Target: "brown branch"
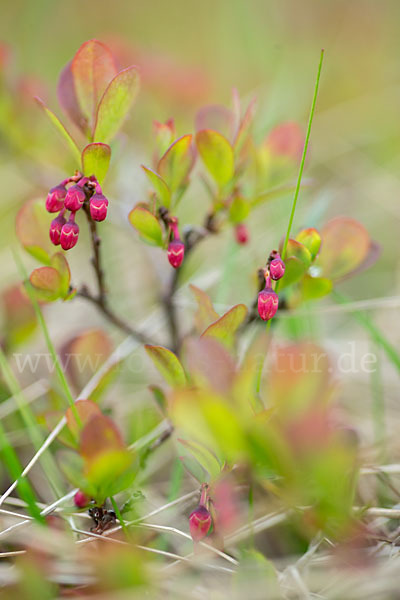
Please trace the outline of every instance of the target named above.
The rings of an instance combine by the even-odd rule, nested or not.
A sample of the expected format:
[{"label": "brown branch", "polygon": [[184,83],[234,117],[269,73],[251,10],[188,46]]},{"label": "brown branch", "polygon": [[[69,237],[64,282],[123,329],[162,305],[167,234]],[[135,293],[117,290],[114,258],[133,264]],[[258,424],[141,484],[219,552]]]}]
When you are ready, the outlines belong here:
[{"label": "brown branch", "polygon": [[[180,272],[178,267],[172,274],[168,288],[162,299],[164,309],[167,319],[170,334],[171,344],[171,350],[176,353],[179,353],[182,340],[180,336],[177,317],[175,308],[174,299],[175,294],[178,288]],[[187,231],[184,236],[185,250],[185,261],[190,253],[206,236],[217,232],[215,224],[215,215],[212,213],[206,216],[203,228],[193,228]]]},{"label": "brown branch", "polygon": [[88,202],[84,202],[83,208],[88,221],[93,252],[93,256],[91,261],[96,275],[98,292],[97,295],[92,295],[85,284],[78,292],[77,296],[84,298],[93,303],[102,314],[115,326],[136,339],[141,343],[151,343],[147,336],[136,330],[113,312],[108,305],[107,298],[107,292],[104,279],[104,273],[101,262],[101,254],[100,252],[101,240],[97,232],[97,223],[91,219]]}]

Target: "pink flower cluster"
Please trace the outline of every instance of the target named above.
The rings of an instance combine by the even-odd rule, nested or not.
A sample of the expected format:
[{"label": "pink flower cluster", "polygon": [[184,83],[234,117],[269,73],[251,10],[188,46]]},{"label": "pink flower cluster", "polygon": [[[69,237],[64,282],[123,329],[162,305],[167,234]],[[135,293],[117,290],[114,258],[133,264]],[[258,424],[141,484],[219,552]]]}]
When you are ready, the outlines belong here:
[{"label": "pink flower cluster", "polygon": [[262,320],[267,321],[273,318],[277,312],[279,301],[278,295],[273,289],[271,279],[276,281],[282,278],[285,272],[285,265],[277,251],[272,251],[268,260],[267,267],[264,272],[265,278],[265,287],[258,295],[258,311]]},{"label": "pink flower cluster", "polygon": [[[76,213],[81,209],[86,201],[88,201],[91,218],[95,221],[102,221],[107,217],[108,200],[103,194],[99,184],[94,176],[86,177],[79,173],[64,180],[56,186],[50,189],[46,201],[46,208],[49,213],[59,213],[57,217],[51,222],[49,233],[50,239],[54,245],[60,245],[65,250],[70,249],[76,245],[79,235],[79,227],[75,220]],[[68,220],[66,218],[66,211],[71,211]]]}]

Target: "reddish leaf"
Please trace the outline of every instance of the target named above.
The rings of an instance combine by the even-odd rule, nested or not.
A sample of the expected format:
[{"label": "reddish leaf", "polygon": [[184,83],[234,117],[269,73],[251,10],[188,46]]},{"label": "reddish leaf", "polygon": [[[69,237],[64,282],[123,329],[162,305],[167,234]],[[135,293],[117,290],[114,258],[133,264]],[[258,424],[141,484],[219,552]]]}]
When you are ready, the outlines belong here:
[{"label": "reddish leaf", "polygon": [[117,428],[111,419],[101,414],[91,417],[81,431],[80,442],[80,453],[84,459],[90,462],[106,451],[123,450],[124,446],[121,435]]},{"label": "reddish leaf", "polygon": [[101,411],[97,404],[89,400],[78,400],[75,404],[75,408],[79,416],[82,425],[78,425],[75,418],[74,412],[70,406],[67,410],[66,415],[67,425],[72,434],[77,438],[80,432],[81,426],[84,427],[88,423],[90,419],[96,416],[102,416]]},{"label": "reddish leaf", "polygon": [[192,339],[188,340],[185,346],[185,357],[188,369],[191,374],[200,385],[205,383],[218,392],[225,393],[230,390],[235,374],[235,364],[232,358],[226,349],[217,340],[210,337],[203,337],[199,339]]},{"label": "reddish leaf", "polygon": [[77,98],[74,84],[74,80],[71,68],[72,61],[70,61],[64,68],[61,73],[59,78],[57,90],[58,99],[60,104],[70,119],[85,135],[90,136],[90,131],[88,121],[81,109]]},{"label": "reddish leaf", "polygon": [[89,124],[94,122],[97,107],[108,85],[117,72],[113,56],[109,49],[103,44],[96,40],[90,40],[81,45],[74,57],[71,64],[71,69],[76,95],[80,109],[87,120]]},{"label": "reddish leaf", "polygon": [[5,344],[6,348],[10,349],[24,341],[35,330],[37,322],[36,322],[34,309],[31,302],[23,291],[21,285],[16,285],[6,289],[2,294],[1,301],[3,312],[3,330],[5,334]]},{"label": "reddish leaf", "polygon": [[68,341],[63,347],[61,351],[63,366],[71,382],[76,390],[80,391],[111,354],[113,346],[108,336],[102,330],[96,329],[86,331]]},{"label": "reddish leaf", "polygon": [[30,276],[30,282],[33,287],[36,296],[38,300],[46,302],[56,301],[61,295],[62,282],[61,277],[55,268],[46,266],[35,269]]},{"label": "reddish leaf", "polygon": [[322,268],[322,275],[334,280],[339,279],[347,275],[359,267],[366,259],[371,247],[371,242],[369,234],[363,225],[352,218],[342,217],[338,217],[327,223],[321,232],[322,240],[322,248],[317,263]]}]

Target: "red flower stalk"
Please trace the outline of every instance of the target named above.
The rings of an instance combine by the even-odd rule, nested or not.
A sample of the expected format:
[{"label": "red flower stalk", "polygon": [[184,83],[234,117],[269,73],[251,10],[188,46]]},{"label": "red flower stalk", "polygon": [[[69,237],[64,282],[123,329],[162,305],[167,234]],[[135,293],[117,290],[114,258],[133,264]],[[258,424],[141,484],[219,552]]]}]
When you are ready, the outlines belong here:
[{"label": "red flower stalk", "polygon": [[235,226],[235,236],[236,240],[239,244],[243,245],[247,243],[249,239],[249,232],[247,226],[243,223],[241,223]]},{"label": "red flower stalk", "polygon": [[168,259],[172,267],[176,268],[180,267],[182,263],[184,258],[185,248],[184,244],[181,240],[179,235],[177,218],[173,217],[170,222],[170,227],[172,232],[173,238],[171,242],[169,243],[167,251]]},{"label": "red flower stalk", "polygon": [[78,240],[79,232],[79,226],[75,222],[75,213],[73,212],[70,216],[69,221],[65,223],[62,227],[60,237],[60,241],[61,247],[65,250],[70,249],[75,246]]},{"label": "red flower stalk", "polygon": [[64,205],[64,200],[67,194],[67,190],[65,186],[65,182],[63,181],[58,185],[50,189],[46,201],[46,210],[51,213],[58,212],[63,209]]},{"label": "red flower stalk", "polygon": [[274,291],[271,286],[271,280],[269,274],[266,277],[266,284],[264,289],[258,295],[258,311],[260,316],[262,320],[267,321],[273,318],[277,312],[278,306],[279,301],[278,296]]},{"label": "red flower stalk", "polygon": [[61,231],[63,226],[65,225],[66,221],[63,215],[65,210],[62,210],[58,216],[51,222],[50,227],[49,234],[51,242],[55,245],[59,245],[60,243]]}]

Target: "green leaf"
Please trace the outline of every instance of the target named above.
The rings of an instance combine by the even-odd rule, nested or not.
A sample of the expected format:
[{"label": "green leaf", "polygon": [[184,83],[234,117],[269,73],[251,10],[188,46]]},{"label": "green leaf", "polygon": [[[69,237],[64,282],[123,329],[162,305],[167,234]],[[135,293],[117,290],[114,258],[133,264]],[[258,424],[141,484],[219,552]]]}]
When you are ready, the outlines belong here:
[{"label": "green leaf", "polygon": [[35,97],[36,102],[43,111],[57,131],[61,136],[64,142],[66,142],[67,146],[71,153],[78,167],[80,164],[80,152],[78,147],[76,143],[65,127],[58,118],[43,102],[39,97]]},{"label": "green leaf", "polygon": [[304,300],[309,300],[318,299],[323,297],[327,295],[332,291],[333,285],[332,280],[327,278],[319,277],[312,277],[306,274],[302,282],[302,292]]},{"label": "green leaf", "polygon": [[16,221],[16,232],[19,240],[27,252],[44,264],[50,265],[50,255],[54,252],[54,247],[51,242],[49,236],[49,228],[50,224],[49,215],[46,210],[44,200],[35,198],[24,204],[17,214]]},{"label": "green leaf", "polygon": [[67,261],[64,255],[60,252],[55,254],[51,257],[51,267],[57,270],[59,274],[61,279],[60,286],[60,297],[65,299],[69,295],[70,287],[70,282],[71,276],[69,266]]},{"label": "green leaf", "polygon": [[175,354],[166,348],[159,346],[145,345],[145,349],[148,354],[159,371],[169,385],[173,387],[178,387],[186,385],[187,381],[185,373],[181,363]]},{"label": "green leaf", "polygon": [[111,157],[111,148],[106,144],[96,142],[86,146],[82,152],[82,166],[84,175],[88,176],[95,175],[100,184],[102,184],[108,171]]},{"label": "green leaf", "polygon": [[300,260],[303,264],[306,270],[309,267],[312,261],[312,257],[310,251],[306,247],[306,246],[299,242],[289,238],[287,246],[285,260],[289,258],[294,257]]},{"label": "green leaf", "polygon": [[184,184],[186,179],[194,164],[194,156],[192,146],[192,135],[188,134],[181,137],[172,144],[161,158],[158,164],[157,171],[166,183],[172,193],[174,192]]},{"label": "green leaf", "polygon": [[206,329],[202,335],[202,337],[212,337],[217,339],[229,348],[233,346],[235,341],[235,334],[237,330],[244,321],[247,315],[247,307],[242,304],[238,304],[231,309]]},{"label": "green leaf", "polygon": [[235,196],[230,206],[229,211],[229,218],[232,223],[238,224],[244,221],[248,216],[250,212],[250,203],[244,198],[240,196]]},{"label": "green leaf", "polygon": [[296,240],[304,245],[309,251],[313,260],[315,259],[320,249],[321,245],[321,237],[318,231],[314,228],[308,228],[298,232],[300,233],[296,236]]},{"label": "green leaf", "polygon": [[107,86],[117,72],[113,56],[109,49],[103,44],[96,40],[90,40],[81,45],[74,57],[71,64],[71,70],[76,97],[80,108],[88,123],[92,123],[100,100]]},{"label": "green leaf", "polygon": [[189,285],[190,289],[194,295],[198,306],[198,309],[194,315],[194,319],[198,333],[201,334],[208,326],[219,318],[218,314],[215,310],[213,306],[212,302],[209,296],[205,292],[193,285]]},{"label": "green leaf", "polygon": [[294,257],[289,257],[291,258],[285,260],[285,271],[284,275],[280,281],[280,289],[283,289],[299,281],[304,275],[306,271],[306,268],[303,262],[298,258]]},{"label": "green leaf", "polygon": [[142,168],[154,189],[160,204],[168,209],[170,206],[171,198],[171,194],[169,188],[165,182],[157,173],[150,169],[142,165]]},{"label": "green leaf", "polygon": [[178,442],[183,445],[186,449],[199,463],[203,468],[210,476],[210,480],[215,480],[221,473],[221,465],[218,460],[216,456],[204,445],[198,442],[185,440],[182,439],[178,439]]},{"label": "green leaf", "polygon": [[57,300],[61,297],[62,279],[56,268],[44,266],[36,269],[30,274],[30,282],[36,297],[39,301],[49,302]]},{"label": "green leaf", "polygon": [[113,139],[121,127],[128,113],[136,98],[139,88],[139,76],[136,67],[132,66],[118,73],[109,84],[102,97],[98,107],[93,136],[94,141],[108,142]]},{"label": "green leaf", "polygon": [[196,142],[199,153],[206,167],[216,182],[221,187],[230,182],[234,174],[234,152],[232,147],[228,140],[221,134],[213,130],[205,129],[197,133],[196,138]]},{"label": "green leaf", "polygon": [[328,222],[321,231],[322,241],[322,248],[317,263],[321,267],[323,275],[334,280],[339,279],[350,273],[362,264],[368,255],[371,247],[371,240],[368,232],[362,224],[351,218],[343,217],[338,217]]},{"label": "green leaf", "polygon": [[162,247],[163,245],[163,235],[161,226],[156,217],[147,209],[141,206],[137,206],[129,213],[128,218],[131,224],[138,232],[142,240],[150,244]]}]

